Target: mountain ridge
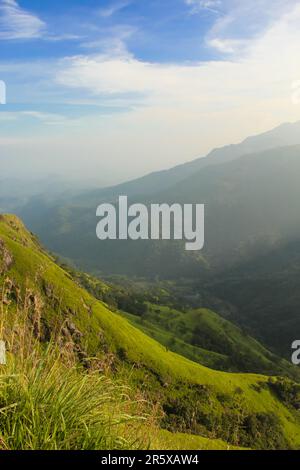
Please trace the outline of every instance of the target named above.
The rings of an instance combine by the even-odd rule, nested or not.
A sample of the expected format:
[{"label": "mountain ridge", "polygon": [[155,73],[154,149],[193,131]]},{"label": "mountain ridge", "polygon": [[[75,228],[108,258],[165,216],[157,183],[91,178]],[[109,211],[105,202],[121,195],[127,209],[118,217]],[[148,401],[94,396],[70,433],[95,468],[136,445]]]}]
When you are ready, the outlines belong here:
[{"label": "mountain ridge", "polygon": [[[198,171],[209,166],[234,160],[248,154],[270,150],[274,148],[287,146],[300,145],[300,121],[292,123],[284,123],[276,127],[261,134],[250,136],[246,138],[239,143],[226,145],[218,148],[213,149],[207,154],[189,161],[164,170],[158,170],[126,182],[100,189],[100,193],[102,193],[106,196],[117,194],[126,194],[129,196],[137,196],[141,194],[144,196],[151,193],[157,189],[162,182],[169,187],[190,176],[196,171]],[[93,190],[90,194],[95,194],[99,191]],[[151,180],[154,180],[152,184]]]}]

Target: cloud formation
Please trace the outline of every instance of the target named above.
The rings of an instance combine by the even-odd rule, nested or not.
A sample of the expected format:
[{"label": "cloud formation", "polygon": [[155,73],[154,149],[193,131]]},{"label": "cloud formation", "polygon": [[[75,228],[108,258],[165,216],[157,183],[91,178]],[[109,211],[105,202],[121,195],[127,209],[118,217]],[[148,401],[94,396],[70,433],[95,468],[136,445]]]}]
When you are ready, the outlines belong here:
[{"label": "cloud formation", "polygon": [[264,32],[270,28],[273,24],[298,5],[300,1],[290,0],[272,0],[271,5],[269,0],[258,0],[255,2],[251,2],[236,0],[223,0],[219,4],[218,15],[213,26],[207,35],[206,39],[207,45],[214,48],[222,53],[233,54],[242,54],[251,42],[251,40],[261,37]]},{"label": "cloud formation", "polygon": [[191,13],[194,14],[198,13],[204,10],[206,10],[210,11],[214,13],[219,13],[219,9],[222,5],[222,4],[221,0],[185,0],[186,5],[187,5],[192,8],[191,9]]},{"label": "cloud formation", "polygon": [[109,6],[105,8],[102,8],[98,11],[101,17],[102,16],[103,18],[107,18],[112,16],[125,8],[130,5],[131,1],[127,1],[123,0],[125,1],[118,1],[120,2],[113,3]]},{"label": "cloud formation", "polygon": [[[271,91],[280,93],[280,87],[287,87],[300,72],[300,64],[297,58],[300,45],[300,33],[297,26],[300,20],[300,2],[296,6],[271,23],[264,32],[254,38],[243,39],[227,37],[223,39],[214,38],[213,46],[233,54],[229,60],[225,59],[189,64],[162,64],[144,61],[135,57],[124,47],[119,54],[96,54],[68,57],[61,61],[61,67],[56,76],[56,82],[65,87],[89,92],[94,97],[107,95],[111,97],[130,94],[139,96],[146,106],[166,103],[175,107],[180,103],[193,107],[207,103],[213,108],[217,99],[217,103],[227,102],[229,107],[235,102],[256,96],[259,100],[264,91],[266,97],[270,96]],[[234,55],[240,42],[244,47],[244,56]]]},{"label": "cloud formation", "polygon": [[4,40],[27,39],[38,38],[42,36],[46,28],[46,24],[39,18],[35,15],[21,8],[16,0],[0,0],[0,39]]}]

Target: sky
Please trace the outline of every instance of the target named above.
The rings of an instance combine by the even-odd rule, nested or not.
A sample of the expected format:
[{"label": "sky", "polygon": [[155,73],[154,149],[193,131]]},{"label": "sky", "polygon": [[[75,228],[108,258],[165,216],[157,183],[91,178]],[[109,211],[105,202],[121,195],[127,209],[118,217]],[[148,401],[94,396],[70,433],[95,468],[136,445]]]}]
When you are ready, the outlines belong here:
[{"label": "sky", "polygon": [[6,104],[0,104],[0,171],[2,175],[21,175],[25,178],[51,174],[104,185],[126,180],[152,171],[167,168],[205,155],[213,148],[241,141],[248,136],[268,130],[284,122],[300,120],[300,0],[259,0],[252,2],[239,0],[0,0],[0,80],[6,84]]}]

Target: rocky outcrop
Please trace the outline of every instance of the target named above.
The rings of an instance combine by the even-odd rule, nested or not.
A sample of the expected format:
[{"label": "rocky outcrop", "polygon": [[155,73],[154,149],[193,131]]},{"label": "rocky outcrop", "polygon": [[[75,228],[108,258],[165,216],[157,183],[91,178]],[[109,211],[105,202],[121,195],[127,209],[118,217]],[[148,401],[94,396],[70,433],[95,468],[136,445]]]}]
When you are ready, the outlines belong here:
[{"label": "rocky outcrop", "polygon": [[0,275],[1,275],[7,272],[12,267],[14,260],[12,255],[8,249],[6,247],[4,242],[1,238],[0,241]]}]

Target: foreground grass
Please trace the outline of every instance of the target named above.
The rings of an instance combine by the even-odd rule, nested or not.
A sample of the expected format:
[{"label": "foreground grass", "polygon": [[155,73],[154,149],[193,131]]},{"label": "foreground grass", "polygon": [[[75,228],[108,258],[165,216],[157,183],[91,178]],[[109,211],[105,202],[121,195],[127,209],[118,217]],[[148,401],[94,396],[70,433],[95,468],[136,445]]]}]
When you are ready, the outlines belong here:
[{"label": "foreground grass", "polygon": [[148,449],[227,450],[235,448],[220,440],[209,439],[182,433],[173,433],[159,429],[156,423],[155,409],[139,397],[134,396],[131,389],[118,381],[114,381],[95,370],[86,371],[78,364],[68,344],[58,346],[60,342],[59,336],[52,338],[47,346],[43,345],[35,335],[29,314],[24,307],[17,311],[11,310],[0,303],[1,308],[0,325],[0,336],[5,338],[8,349],[7,364],[0,366],[0,450],[125,450]]},{"label": "foreground grass", "polygon": [[[24,369],[14,358],[10,358],[6,373],[0,374],[0,419],[1,447],[9,449],[44,449],[48,450],[69,449],[93,450],[98,449],[132,449],[141,447],[142,443],[140,439],[130,436],[130,426],[142,418],[137,418],[126,413],[126,408],[130,407],[129,400],[122,388],[118,388],[105,378],[95,374],[84,374],[62,365],[57,361],[53,361],[51,353],[49,358],[47,349],[43,357],[30,359],[23,364]],[[127,433],[121,430],[127,423]]]},{"label": "foreground grass", "polygon": [[136,449],[148,447],[149,443],[144,430],[144,424],[151,419],[146,413],[146,405],[143,400],[133,397],[130,389],[117,381],[113,381],[91,368],[87,371],[79,364],[69,342],[63,342],[60,332],[51,338],[47,344],[42,344],[34,326],[30,314],[25,305],[16,310],[12,309],[0,302],[1,311],[0,320],[0,337],[5,339],[8,351],[7,356],[7,364],[0,366],[0,449],[27,450],[69,450]]}]

